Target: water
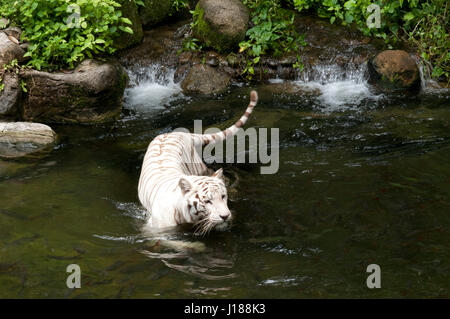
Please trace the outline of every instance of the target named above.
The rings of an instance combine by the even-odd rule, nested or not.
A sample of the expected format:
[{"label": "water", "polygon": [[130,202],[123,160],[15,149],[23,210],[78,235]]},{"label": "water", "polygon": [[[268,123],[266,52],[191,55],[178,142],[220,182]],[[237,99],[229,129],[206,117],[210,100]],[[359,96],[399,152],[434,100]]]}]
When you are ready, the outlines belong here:
[{"label": "water", "polygon": [[152,64],[145,66],[137,66],[130,70],[128,70],[130,81],[130,88],[127,89],[124,95],[124,100],[126,107],[142,114],[152,114],[160,110],[164,110],[169,104],[178,98],[182,97],[180,85],[175,83],[173,79],[175,71],[173,70],[166,70],[161,64]]},{"label": "water", "polygon": [[351,110],[356,111],[362,108],[365,110],[371,107],[376,107],[380,104],[378,102],[383,99],[383,95],[372,93],[365,76],[366,70],[366,65],[349,67],[345,69],[336,65],[332,64],[330,65],[319,65],[313,66],[311,70],[301,73],[298,80],[294,82],[301,87],[313,90],[318,90],[320,93],[317,100],[319,109],[323,112],[330,113],[330,112]]},{"label": "water", "polygon": [[[126,91],[126,108],[121,119],[114,124],[94,126],[54,126],[61,140],[51,153],[40,159],[0,162],[0,297],[35,298],[272,298],[449,297],[450,151],[450,113],[448,92],[423,94],[415,98],[377,97],[359,77],[302,79],[293,85],[310,87],[317,92],[313,95],[266,94],[265,87],[237,86],[215,98],[185,97],[171,79],[171,71],[167,70],[158,75],[159,68],[150,66],[131,71],[133,86]],[[280,168],[276,175],[260,175],[258,164],[215,164],[212,168],[224,167],[229,186],[229,205],[235,215],[235,223],[230,231],[199,238],[187,226],[152,235],[143,230],[147,216],[137,199],[137,185],[141,164],[147,145],[156,135],[180,127],[193,128],[193,119],[202,119],[206,126],[224,127],[239,118],[246,106],[250,89],[258,89],[261,99],[248,126],[280,128]],[[82,268],[81,289],[71,290],[66,287],[66,266],[76,263]],[[370,290],[366,285],[366,267],[373,263],[381,265],[382,288]]]}]

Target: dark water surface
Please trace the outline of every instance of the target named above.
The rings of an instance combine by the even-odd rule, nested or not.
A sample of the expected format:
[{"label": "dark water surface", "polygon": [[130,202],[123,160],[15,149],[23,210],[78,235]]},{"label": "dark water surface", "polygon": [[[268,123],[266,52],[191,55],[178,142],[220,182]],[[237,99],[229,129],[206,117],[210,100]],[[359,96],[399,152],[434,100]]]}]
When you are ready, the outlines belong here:
[{"label": "dark water surface", "polygon": [[[333,111],[321,109],[321,101],[300,96],[266,95],[261,91],[261,100],[247,126],[280,128],[280,166],[277,175],[261,175],[258,164],[214,164],[214,168],[223,166],[233,186],[229,186],[230,208],[236,213],[233,229],[201,238],[184,228],[160,236],[187,242],[201,242],[207,247],[205,251],[178,250],[158,245],[157,239],[144,233],[145,216],[137,197],[137,185],[142,159],[148,143],[158,134],[180,127],[193,128],[193,119],[204,119],[204,125],[223,128],[237,119],[246,107],[250,87],[235,87],[222,96],[214,98],[175,98],[154,114],[126,111],[119,123],[98,126],[53,126],[61,141],[50,154],[43,158],[1,163],[4,168],[0,181],[0,298],[165,298],[218,297],[222,298],[449,297],[450,233],[450,111],[448,95],[423,95],[412,99],[382,100],[372,104],[363,102]],[[77,263],[81,269],[81,289],[67,289],[66,266]],[[368,289],[366,267],[373,262],[381,267],[381,289]]]}]

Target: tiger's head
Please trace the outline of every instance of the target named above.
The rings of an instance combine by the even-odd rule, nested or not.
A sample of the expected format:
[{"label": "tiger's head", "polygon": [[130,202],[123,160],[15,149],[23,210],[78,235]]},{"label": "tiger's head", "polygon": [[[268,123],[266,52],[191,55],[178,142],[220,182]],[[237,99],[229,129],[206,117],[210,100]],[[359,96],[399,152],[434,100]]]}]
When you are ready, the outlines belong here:
[{"label": "tiger's head", "polygon": [[185,220],[192,222],[196,228],[195,233],[203,236],[213,229],[219,231],[223,231],[227,229],[231,226],[232,216],[227,204],[227,191],[224,183],[223,170],[220,169],[211,176],[195,176],[195,179],[189,180],[186,178],[181,178],[179,182],[179,186],[184,197],[184,204],[187,209],[188,216],[185,216]]}]

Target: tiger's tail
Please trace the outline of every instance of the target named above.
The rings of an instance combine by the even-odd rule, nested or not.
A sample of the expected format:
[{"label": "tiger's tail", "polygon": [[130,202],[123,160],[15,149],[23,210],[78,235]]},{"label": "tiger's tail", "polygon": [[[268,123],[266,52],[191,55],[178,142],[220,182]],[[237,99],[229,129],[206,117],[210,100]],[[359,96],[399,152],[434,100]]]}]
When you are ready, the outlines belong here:
[{"label": "tiger's tail", "polygon": [[201,135],[202,145],[205,145],[213,143],[221,142],[230,137],[234,136],[238,131],[247,121],[258,101],[258,95],[256,91],[251,91],[250,96],[250,101],[248,106],[244,114],[235,124],[228,128],[220,132],[212,134],[205,134]]}]

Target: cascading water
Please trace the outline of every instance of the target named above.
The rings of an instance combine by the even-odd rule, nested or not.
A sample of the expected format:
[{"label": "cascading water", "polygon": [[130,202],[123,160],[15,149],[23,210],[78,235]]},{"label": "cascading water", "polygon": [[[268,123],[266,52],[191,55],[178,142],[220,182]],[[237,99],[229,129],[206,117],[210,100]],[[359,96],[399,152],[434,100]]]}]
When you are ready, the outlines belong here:
[{"label": "cascading water", "polygon": [[174,82],[174,76],[175,70],[167,68],[159,64],[149,64],[151,65],[143,66],[137,65],[127,70],[130,80],[130,87],[125,90],[124,99],[125,108],[142,113],[152,113],[162,110],[175,100],[183,97],[180,86]]},{"label": "cascading water", "polygon": [[415,55],[412,55],[416,62],[419,72],[421,84],[421,91],[424,93],[441,93],[446,92],[450,89],[441,87],[436,81],[432,79],[432,65],[428,62],[422,59]]},{"label": "cascading water", "polygon": [[353,66],[346,69],[335,64],[325,64],[323,65],[316,65],[300,73],[295,83],[303,88],[313,90],[317,90],[321,93],[317,98],[318,106],[323,112],[343,111],[349,109],[356,109],[364,106],[370,108],[378,105],[378,101],[384,96],[375,94],[371,92],[365,75],[366,71],[366,65]]}]

